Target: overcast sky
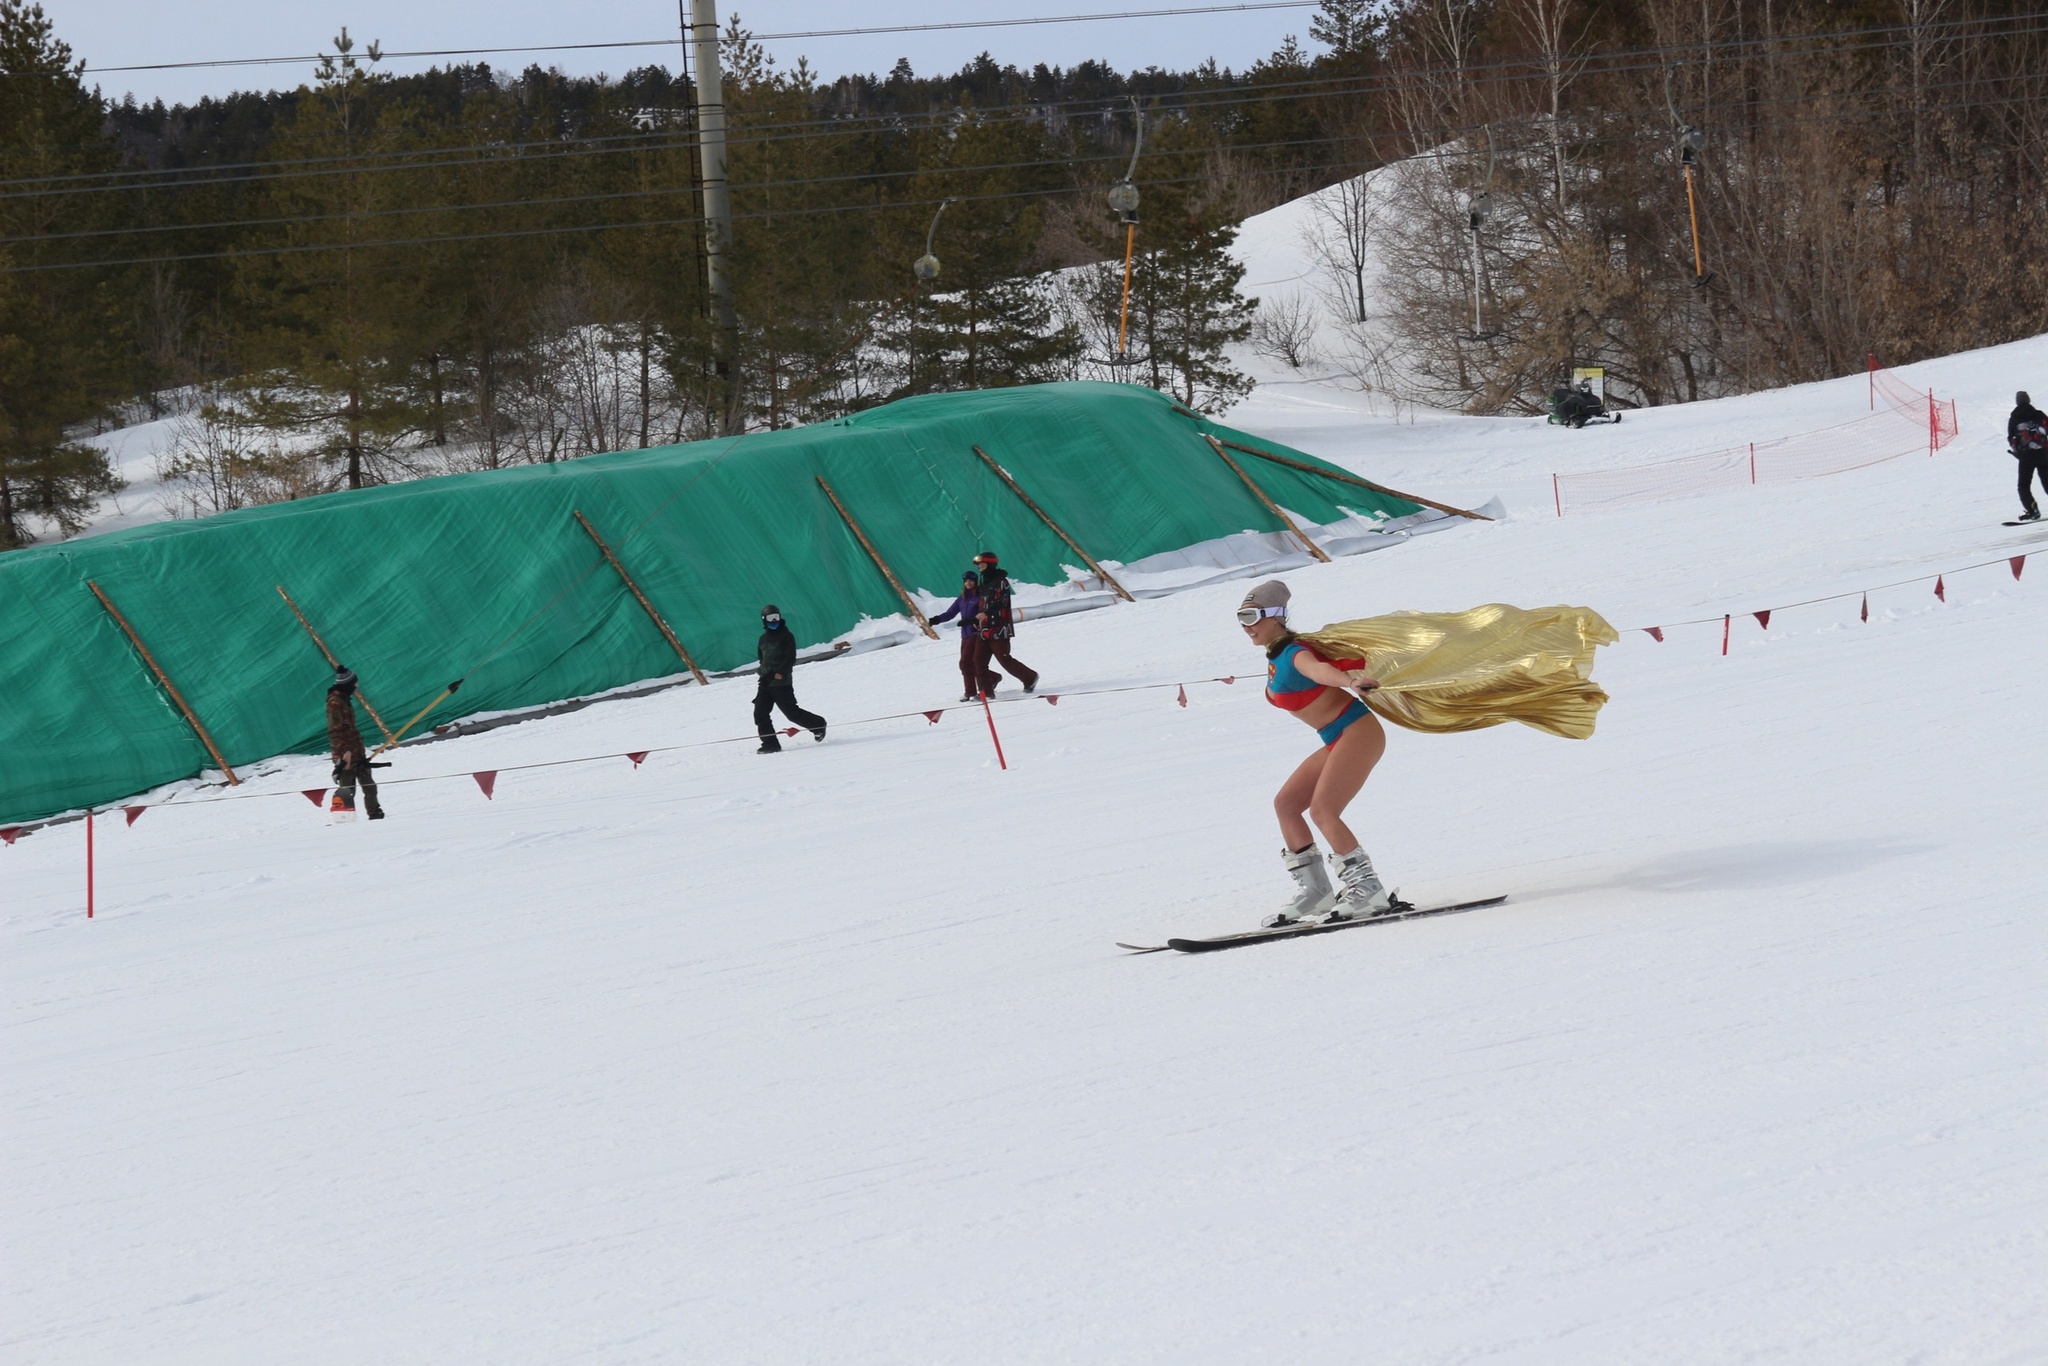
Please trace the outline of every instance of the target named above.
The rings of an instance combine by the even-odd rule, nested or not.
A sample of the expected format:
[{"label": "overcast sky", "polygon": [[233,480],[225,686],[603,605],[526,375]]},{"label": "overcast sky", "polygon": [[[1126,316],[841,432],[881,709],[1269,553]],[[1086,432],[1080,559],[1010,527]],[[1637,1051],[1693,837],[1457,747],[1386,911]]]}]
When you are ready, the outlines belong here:
[{"label": "overcast sky", "polygon": [[[360,45],[374,39],[393,51],[674,38],[680,25],[674,0],[592,0],[571,4],[521,0],[335,0],[331,3],[275,0],[42,0],[60,38],[88,63],[87,80],[115,99],[132,91],[140,100],[186,101],[243,89],[289,88],[311,78],[310,64],[125,72],[99,70],[133,64],[294,55],[321,51],[344,24]],[[1000,62],[1027,68],[1036,62],[1065,66],[1098,57],[1118,68],[1191,68],[1209,57],[1239,70],[1276,48],[1290,32],[1306,41],[1309,8],[1259,12],[776,42],[768,47],[785,66],[803,54],[828,77],[855,71],[883,73],[904,56],[921,76],[955,70],[985,49]],[[824,0],[771,0],[736,7],[748,29],[761,33],[956,20],[1172,8],[1217,0],[952,0],[944,5],[856,6]],[[483,59],[515,72],[532,60],[577,74],[613,73],[658,62],[675,68],[678,48],[671,44],[593,53],[512,53]],[[410,72],[438,63],[425,60],[386,63],[385,69]],[[721,24],[735,6],[720,4]]]}]

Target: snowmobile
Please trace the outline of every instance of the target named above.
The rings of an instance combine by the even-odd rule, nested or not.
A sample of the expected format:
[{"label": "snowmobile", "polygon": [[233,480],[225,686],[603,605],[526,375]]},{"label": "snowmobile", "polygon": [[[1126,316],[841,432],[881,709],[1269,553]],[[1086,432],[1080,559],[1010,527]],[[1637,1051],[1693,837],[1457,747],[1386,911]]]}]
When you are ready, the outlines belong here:
[{"label": "snowmobile", "polygon": [[1577,429],[1593,422],[1620,422],[1621,414],[1607,409],[1601,397],[1595,393],[1590,381],[1581,380],[1576,384],[1559,385],[1550,392],[1547,421],[1552,424],[1561,424]]}]

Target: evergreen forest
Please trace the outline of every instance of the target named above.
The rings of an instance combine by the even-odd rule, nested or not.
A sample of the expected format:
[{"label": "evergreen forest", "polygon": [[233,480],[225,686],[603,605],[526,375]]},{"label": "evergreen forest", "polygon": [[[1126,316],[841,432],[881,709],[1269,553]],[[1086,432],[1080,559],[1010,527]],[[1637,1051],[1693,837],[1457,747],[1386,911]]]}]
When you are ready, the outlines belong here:
[{"label": "evergreen forest", "polygon": [[[178,416],[168,469],[189,515],[396,480],[813,422],[911,394],[1079,377],[1126,378],[1219,413],[1251,388],[1231,350],[1248,341],[1294,356],[1306,322],[1249,296],[1230,247],[1244,217],[1325,189],[1317,247],[1351,338],[1327,341],[1357,383],[1469,412],[1529,412],[1572,365],[1602,365],[1620,401],[1647,406],[1782,385],[2009,340],[2041,330],[2048,195],[2048,18],[1991,0],[1326,0],[1269,56],[1184,71],[1027,67],[986,53],[956,72],[834,76],[773,60],[733,13],[721,41],[732,240],[708,240],[691,82],[674,62],[608,78],[466,63],[395,76],[367,37],[341,32],[304,84],[171,106],[109,100],[39,6],[0,0],[0,550],[75,533],[115,477],[89,438],[115,425]],[[721,245],[732,327],[715,324],[706,255]],[[1138,207],[1110,205],[1127,173]]]}]

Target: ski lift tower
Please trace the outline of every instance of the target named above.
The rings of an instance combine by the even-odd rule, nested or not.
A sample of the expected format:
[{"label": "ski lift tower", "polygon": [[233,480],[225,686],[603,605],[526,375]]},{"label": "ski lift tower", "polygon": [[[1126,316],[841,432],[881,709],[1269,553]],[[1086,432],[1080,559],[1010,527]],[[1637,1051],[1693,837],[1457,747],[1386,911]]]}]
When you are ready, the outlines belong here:
[{"label": "ski lift tower", "polygon": [[1135,171],[1142,148],[1144,123],[1142,111],[1134,95],[1132,107],[1136,131],[1132,156],[1124,177],[1108,191],[1107,202],[1126,229],[1126,251],[1124,264],[1117,350],[1107,364],[1125,370],[1141,361],[1131,357],[1128,351],[1128,321],[1134,250],[1140,194],[1134,180]]}]

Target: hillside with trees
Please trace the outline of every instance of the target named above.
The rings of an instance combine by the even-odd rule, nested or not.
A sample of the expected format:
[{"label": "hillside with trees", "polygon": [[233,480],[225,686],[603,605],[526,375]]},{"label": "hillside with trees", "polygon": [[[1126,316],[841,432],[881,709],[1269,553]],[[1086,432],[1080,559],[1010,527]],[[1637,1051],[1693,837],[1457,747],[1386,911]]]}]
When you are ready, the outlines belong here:
[{"label": "hillside with trees", "polygon": [[[811,422],[915,393],[1093,376],[1142,382],[1219,413],[1249,388],[1230,356],[1259,321],[1228,247],[1246,215],[1400,162],[1399,212],[1331,212],[1321,256],[1362,261],[1367,244],[1394,267],[1373,299],[1361,265],[1349,310],[1385,318],[1415,399],[1477,412],[1530,411],[1570,365],[1604,365],[1619,401],[1647,406],[1777,386],[1857,369],[1871,349],[1893,364],[2032,334],[2047,300],[2042,179],[2048,104],[2040,20],[1981,0],[1852,4],[1667,0],[1323,0],[1307,34],[1246,67],[1120,73],[1098,63],[1024,69],[986,54],[954,74],[840,76],[774,63],[733,15],[724,40],[736,343],[723,344],[709,320],[692,91],[680,74],[650,66],[613,79],[465,64],[402,77],[382,71],[375,45],[342,33],[308,84],[172,106],[108,102],[38,6],[0,2],[0,547],[71,533],[113,476],[85,438],[113,423],[180,414],[170,472],[195,513],[427,475]],[[1143,120],[1126,355],[1117,355],[1127,233],[1106,192],[1124,176]],[[936,278],[912,271],[930,242]]]}]

